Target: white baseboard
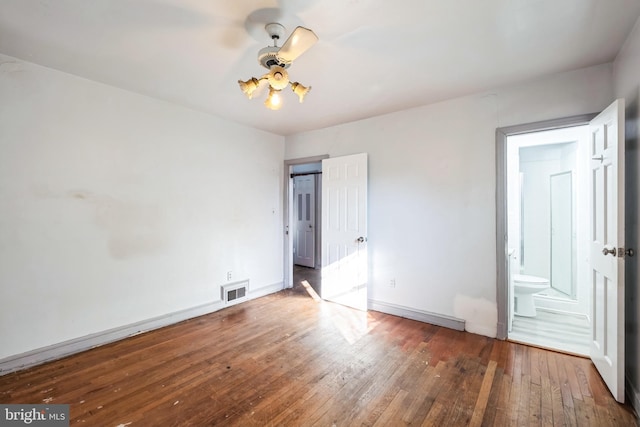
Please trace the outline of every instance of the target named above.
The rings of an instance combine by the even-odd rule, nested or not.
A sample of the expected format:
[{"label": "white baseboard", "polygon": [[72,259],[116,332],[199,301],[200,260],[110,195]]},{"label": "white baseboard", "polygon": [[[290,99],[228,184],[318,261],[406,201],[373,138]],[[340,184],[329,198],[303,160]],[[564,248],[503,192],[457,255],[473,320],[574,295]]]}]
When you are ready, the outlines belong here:
[{"label": "white baseboard", "polygon": [[384,313],[419,321],[456,330],[463,331],[465,330],[465,321],[454,317],[437,314],[424,311],[373,300],[368,300],[368,308],[375,311],[379,311]]},{"label": "white baseboard", "polygon": [[632,383],[628,375],[625,377],[626,385],[626,396],[629,400],[629,402],[633,408],[634,408],[637,420],[640,422],[640,391],[635,388]]},{"label": "white baseboard", "polygon": [[277,283],[253,290],[254,289],[249,288],[249,299],[253,299],[268,295],[269,294],[278,292],[284,289],[284,282],[279,282]]},{"label": "white baseboard", "polygon": [[[212,313],[226,307],[223,301],[219,300],[134,323],[73,339],[5,358],[0,360],[0,376],[16,371],[24,369],[67,356],[129,337],[184,321],[196,317]],[[283,282],[249,291],[249,299],[253,299],[283,290]]]}]

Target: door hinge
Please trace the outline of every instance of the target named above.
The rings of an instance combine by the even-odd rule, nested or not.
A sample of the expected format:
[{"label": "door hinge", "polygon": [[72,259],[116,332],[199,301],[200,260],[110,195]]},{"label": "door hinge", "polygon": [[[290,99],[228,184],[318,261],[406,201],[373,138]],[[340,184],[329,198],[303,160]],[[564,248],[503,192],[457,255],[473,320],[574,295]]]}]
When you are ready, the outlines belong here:
[{"label": "door hinge", "polygon": [[622,247],[620,247],[619,249],[618,247],[617,253],[618,257],[625,258],[623,257],[629,256],[627,257],[632,257],[635,255],[635,251],[634,250],[630,248],[626,249]]}]

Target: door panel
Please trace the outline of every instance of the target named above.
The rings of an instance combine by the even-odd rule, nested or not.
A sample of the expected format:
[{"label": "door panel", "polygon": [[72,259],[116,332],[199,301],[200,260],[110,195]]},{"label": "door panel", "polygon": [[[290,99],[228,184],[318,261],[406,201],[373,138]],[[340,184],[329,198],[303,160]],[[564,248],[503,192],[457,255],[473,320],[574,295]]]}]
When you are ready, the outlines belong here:
[{"label": "door panel", "polygon": [[616,400],[624,402],[624,254],[617,248],[624,247],[624,100],[617,100],[593,120],[590,125],[590,169],[591,173],[590,192],[590,276],[592,292],[592,338],[590,348],[591,359]]},{"label": "door panel", "polygon": [[367,304],[367,153],[353,155],[323,160],[322,221],[322,297],[335,302],[366,311]]},{"label": "door panel", "polygon": [[296,176],[294,179],[294,252],[294,264],[315,268],[315,262],[315,175],[306,175],[302,176]]}]

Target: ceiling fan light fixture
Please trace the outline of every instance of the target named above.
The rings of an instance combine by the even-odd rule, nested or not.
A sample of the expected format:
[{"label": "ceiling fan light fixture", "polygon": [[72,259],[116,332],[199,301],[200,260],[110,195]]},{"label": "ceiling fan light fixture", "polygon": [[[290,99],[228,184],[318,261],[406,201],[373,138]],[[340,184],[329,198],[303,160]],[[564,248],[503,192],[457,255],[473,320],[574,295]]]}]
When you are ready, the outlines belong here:
[{"label": "ceiling fan light fixture", "polygon": [[239,80],[238,79],[238,83],[242,92],[250,99],[252,99],[253,92],[257,89],[259,83],[258,79],[252,77],[252,78],[246,81],[247,82]]},{"label": "ceiling fan light fixture", "polygon": [[269,94],[264,104],[268,108],[272,110],[277,110],[281,109],[282,105],[282,100],[280,90],[277,90],[273,88],[270,88]]},{"label": "ceiling fan light fixture", "polygon": [[318,41],[318,37],[309,29],[299,26],[292,32],[282,46],[278,48],[278,41],[285,35],[285,29],[280,23],[270,23],[265,26],[265,29],[273,41],[273,45],[261,49],[258,53],[258,63],[270,71],[259,78],[253,77],[246,81],[238,81],[241,90],[250,100],[262,80],[267,80],[269,84],[269,95],[264,103],[266,107],[272,110],[278,110],[282,108],[281,91],[291,84],[292,89],[301,104],[311,88],[296,82],[290,82],[287,70],[293,61],[305,52]]},{"label": "ceiling fan light fixture", "polygon": [[289,79],[287,71],[282,67],[275,65],[270,67],[270,71],[267,76],[267,78],[271,87],[276,90],[281,90],[287,87],[289,83]]},{"label": "ceiling fan light fixture", "polygon": [[299,102],[302,103],[307,93],[311,90],[311,86],[307,87],[297,82],[293,82],[291,85],[292,90],[299,98]]}]

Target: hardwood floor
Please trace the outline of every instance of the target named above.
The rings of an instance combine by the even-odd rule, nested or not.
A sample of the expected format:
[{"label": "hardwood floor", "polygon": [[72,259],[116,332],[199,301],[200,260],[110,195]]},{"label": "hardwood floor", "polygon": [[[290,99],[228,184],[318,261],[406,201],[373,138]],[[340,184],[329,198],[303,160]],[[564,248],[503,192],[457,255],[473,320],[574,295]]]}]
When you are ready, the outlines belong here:
[{"label": "hardwood floor", "polygon": [[589,360],[443,328],[376,312],[363,313],[311,298],[306,288],[298,284],[291,290],[281,292],[24,371],[0,377],[0,403],[70,403],[71,425],[106,426],[325,426],[380,425],[474,426],[533,425],[618,426],[638,425],[630,408],[614,402]]},{"label": "hardwood floor", "polygon": [[297,265],[293,265],[293,275],[294,283],[297,285],[301,284],[305,281],[310,285],[320,297],[322,293],[321,284],[321,276],[320,269],[316,269]]}]

